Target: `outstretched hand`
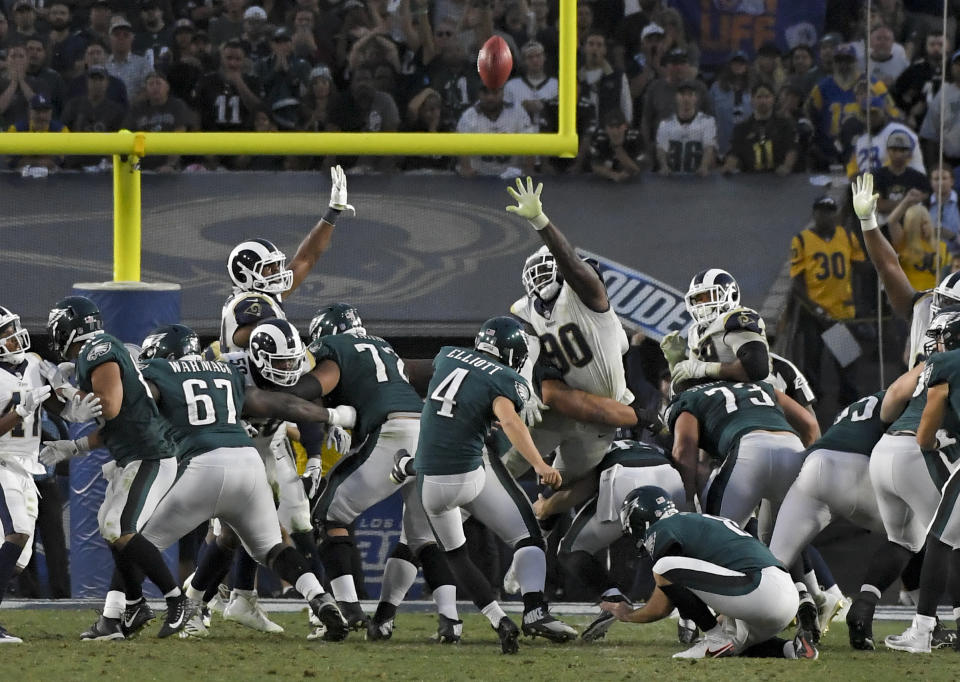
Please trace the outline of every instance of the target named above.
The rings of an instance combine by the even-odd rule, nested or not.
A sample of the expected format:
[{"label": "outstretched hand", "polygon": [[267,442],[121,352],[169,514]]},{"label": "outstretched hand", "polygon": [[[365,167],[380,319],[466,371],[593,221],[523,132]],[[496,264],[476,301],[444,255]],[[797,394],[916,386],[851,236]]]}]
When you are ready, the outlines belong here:
[{"label": "outstretched hand", "polygon": [[535,190],[532,179],[528,175],[525,186],[521,178],[516,179],[517,190],[507,186],[507,191],[516,202],[517,206],[511,205],[506,207],[507,211],[527,219],[536,230],[542,230],[550,221],[543,212],[540,196],[543,189],[543,183],[538,183]]}]

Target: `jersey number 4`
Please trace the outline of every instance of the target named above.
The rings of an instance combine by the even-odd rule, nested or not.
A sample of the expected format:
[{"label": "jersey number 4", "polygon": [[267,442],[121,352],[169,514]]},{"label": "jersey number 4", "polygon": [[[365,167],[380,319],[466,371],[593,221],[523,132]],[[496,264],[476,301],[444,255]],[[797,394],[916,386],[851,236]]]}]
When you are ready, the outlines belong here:
[{"label": "jersey number 4", "polygon": [[456,404],[456,395],[469,372],[466,368],[456,368],[440,382],[430,396],[431,400],[435,400],[442,403],[436,413],[440,416],[451,418],[454,416],[453,411]]}]

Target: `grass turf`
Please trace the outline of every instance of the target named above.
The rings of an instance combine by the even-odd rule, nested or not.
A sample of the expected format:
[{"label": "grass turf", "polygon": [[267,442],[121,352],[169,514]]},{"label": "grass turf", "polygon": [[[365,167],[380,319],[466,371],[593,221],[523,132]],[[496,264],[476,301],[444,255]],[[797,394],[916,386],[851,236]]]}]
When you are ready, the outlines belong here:
[{"label": "grass turf", "polygon": [[[282,635],[263,635],[216,617],[208,640],[155,639],[160,621],[155,621],[131,642],[80,642],[78,636],[95,618],[93,611],[61,610],[2,610],[0,623],[25,640],[25,644],[4,646],[0,655],[0,681],[142,680],[190,680],[217,681],[318,679],[329,680],[578,680],[754,680],[956,680],[960,674],[960,655],[948,648],[925,656],[888,651],[881,643],[876,652],[855,652],[848,647],[845,625],[836,622],[821,643],[819,661],[736,659],[685,661],[671,659],[670,655],[684,648],[675,638],[675,620],[645,626],[615,624],[604,640],[590,645],[579,641],[564,645],[522,638],[519,655],[501,656],[495,635],[480,615],[466,615],[463,644],[441,646],[428,641],[436,626],[435,615],[400,614],[394,636],[389,642],[367,643],[358,632],[339,644],[307,641],[306,614],[275,614],[271,617],[287,629]],[[874,625],[877,639],[903,630],[905,623],[879,622]],[[565,620],[581,629],[592,619],[587,617],[570,617]]]}]

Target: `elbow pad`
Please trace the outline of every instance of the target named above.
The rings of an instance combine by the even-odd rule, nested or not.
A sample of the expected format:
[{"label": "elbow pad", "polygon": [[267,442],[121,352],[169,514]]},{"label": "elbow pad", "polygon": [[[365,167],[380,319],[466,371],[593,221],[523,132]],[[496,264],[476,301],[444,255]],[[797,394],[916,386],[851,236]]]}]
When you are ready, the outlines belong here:
[{"label": "elbow pad", "polygon": [[770,364],[768,348],[762,341],[754,341],[743,344],[737,351],[737,356],[741,363],[748,377],[752,381],[760,381],[766,378],[770,373]]}]

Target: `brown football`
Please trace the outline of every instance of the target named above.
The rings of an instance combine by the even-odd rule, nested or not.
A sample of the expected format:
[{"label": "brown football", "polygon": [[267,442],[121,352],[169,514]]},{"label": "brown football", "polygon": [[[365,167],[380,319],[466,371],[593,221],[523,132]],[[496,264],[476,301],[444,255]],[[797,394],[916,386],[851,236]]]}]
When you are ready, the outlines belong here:
[{"label": "brown football", "polygon": [[508,79],[513,67],[513,59],[508,45],[500,36],[494,35],[485,42],[478,55],[477,66],[480,77],[488,89],[494,90],[502,87]]}]

